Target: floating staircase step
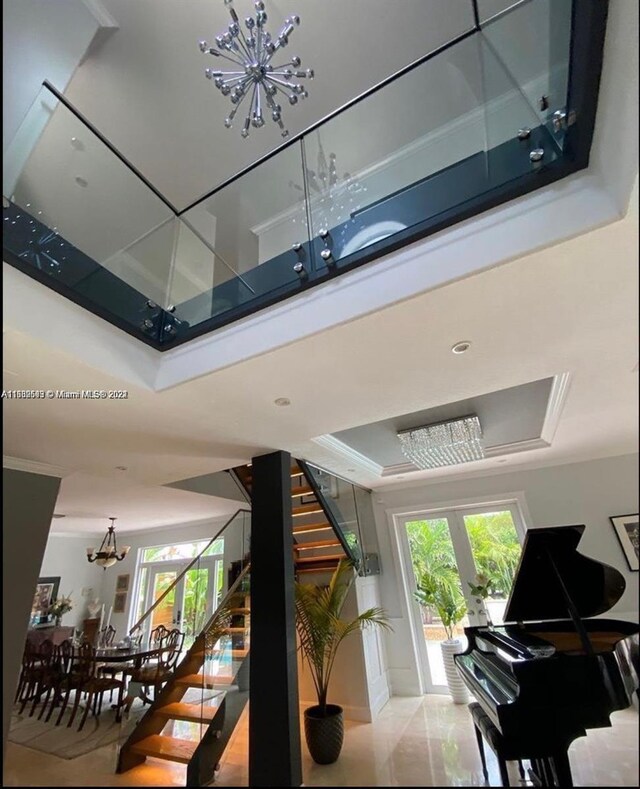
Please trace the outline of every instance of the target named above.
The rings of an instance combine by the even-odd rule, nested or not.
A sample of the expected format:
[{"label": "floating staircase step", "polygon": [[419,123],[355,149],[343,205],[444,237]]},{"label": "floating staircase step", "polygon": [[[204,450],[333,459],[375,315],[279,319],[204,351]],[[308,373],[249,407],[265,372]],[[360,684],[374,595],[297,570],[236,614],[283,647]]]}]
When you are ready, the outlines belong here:
[{"label": "floating staircase step", "polygon": [[291,489],[291,497],[293,498],[302,496],[307,495],[313,495],[313,491],[311,487],[307,485],[296,487]]},{"label": "floating staircase step", "polygon": [[297,575],[298,574],[312,574],[333,573],[338,563],[330,564],[332,565],[314,566],[308,566],[296,567],[295,571]]},{"label": "floating staircase step", "polygon": [[176,684],[191,687],[198,687],[212,688],[218,685],[228,685],[232,683],[232,677],[228,676],[224,676],[197,674],[190,674],[175,680]]},{"label": "floating staircase step", "polygon": [[299,466],[295,465],[292,465],[291,470],[291,475],[292,477],[302,475],[302,471]]},{"label": "floating staircase step", "polygon": [[232,608],[228,609],[229,613],[232,614],[241,614],[248,615],[250,612],[250,608],[246,607],[239,607],[235,608]]},{"label": "floating staircase step", "polygon": [[299,525],[293,526],[293,534],[299,534],[309,532],[328,530],[333,529],[328,522],[318,522],[310,524]]},{"label": "floating staircase step", "polygon": [[185,764],[189,764],[198,745],[198,742],[179,739],[171,737],[159,735],[151,735],[131,745],[131,751],[138,754],[181,763]]},{"label": "floating staircase step", "polygon": [[171,703],[159,708],[154,712],[168,718],[199,723],[202,722],[210,722],[216,715],[220,705],[218,700],[214,699],[207,706],[199,704],[180,702]]},{"label": "floating staircase step", "polygon": [[340,547],[341,545],[340,541],[336,539],[323,540],[306,542],[301,542],[294,545],[294,550],[297,551],[310,549],[334,547]]},{"label": "floating staircase step", "polygon": [[338,563],[346,555],[344,553],[324,556],[302,557],[296,558],[296,566],[315,563],[318,564],[322,564],[331,562]]},{"label": "floating staircase step", "polygon": [[247,632],[249,628],[245,626],[246,627],[230,627],[224,628],[224,632],[227,633],[231,634],[238,633],[245,633]]},{"label": "floating staircase step", "polygon": [[294,517],[314,513],[322,513],[323,511],[321,505],[316,502],[292,507],[292,513]]},{"label": "floating staircase step", "polygon": [[230,649],[223,648],[219,649],[215,649],[211,650],[209,654],[216,655],[230,656],[233,660],[237,661],[241,661],[245,658],[249,651],[249,648],[243,649]]}]

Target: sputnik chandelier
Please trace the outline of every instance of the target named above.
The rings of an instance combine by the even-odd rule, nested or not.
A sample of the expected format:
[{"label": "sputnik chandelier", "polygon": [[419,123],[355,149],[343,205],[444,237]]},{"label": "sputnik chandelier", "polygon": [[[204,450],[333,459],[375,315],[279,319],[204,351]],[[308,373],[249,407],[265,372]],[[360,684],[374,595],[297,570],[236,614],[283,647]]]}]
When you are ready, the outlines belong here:
[{"label": "sputnik chandelier", "polygon": [[201,52],[229,61],[235,65],[235,70],[222,70],[207,68],[205,74],[225,96],[229,96],[233,108],[224,121],[226,128],[232,128],[235,116],[246,98],[250,96],[248,107],[240,135],[244,138],[249,136],[250,127],[259,128],[265,126],[265,112],[270,113],[271,118],[280,128],[282,137],[287,137],[289,133],[282,120],[282,107],[278,100],[278,93],[283,94],[291,106],[309,95],[303,84],[292,80],[315,77],[312,69],[300,70],[301,60],[298,56],[291,57],[290,61],[279,65],[272,64],[272,60],[289,42],[289,36],[300,23],[300,18],[296,15],[287,18],[277,38],[273,40],[270,33],[265,30],[267,19],[264,2],[259,0],[254,3],[256,16],[245,18],[246,35],[232,4],[233,0],[224,0],[232,19],[226,31],[215,38],[216,46],[211,46],[205,41],[198,42]]}]

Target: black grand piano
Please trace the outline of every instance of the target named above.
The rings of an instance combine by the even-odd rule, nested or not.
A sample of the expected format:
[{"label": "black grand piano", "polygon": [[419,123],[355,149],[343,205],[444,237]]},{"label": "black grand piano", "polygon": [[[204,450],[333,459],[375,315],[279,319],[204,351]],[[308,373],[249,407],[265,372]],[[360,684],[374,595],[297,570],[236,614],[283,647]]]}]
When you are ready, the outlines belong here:
[{"label": "black grand piano", "polygon": [[620,598],[625,588],[624,577],[616,569],[580,554],[576,548],[586,527],[578,525],[532,529],[527,532],[520,561],[505,612],[505,626],[467,627],[468,649],[454,658],[463,680],[499,731],[526,754],[551,757],[546,761],[532,759],[532,778],[537,785],[572,786],[572,781],[567,752],[572,740],[587,734],[586,729],[610,726],[609,714],[629,706],[637,689],[637,670],[625,660],[620,647],[640,630],[635,623],[593,617],[608,611]]}]

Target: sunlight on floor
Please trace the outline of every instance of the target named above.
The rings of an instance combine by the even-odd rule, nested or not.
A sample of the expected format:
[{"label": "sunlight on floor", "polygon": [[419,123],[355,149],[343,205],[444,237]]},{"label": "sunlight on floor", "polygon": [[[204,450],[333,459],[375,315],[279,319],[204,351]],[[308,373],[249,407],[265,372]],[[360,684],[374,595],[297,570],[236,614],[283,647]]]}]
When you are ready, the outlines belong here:
[{"label": "sunlight on floor", "polygon": [[[347,721],[344,750],[335,765],[320,766],[313,763],[303,745],[304,783],[308,786],[471,786],[484,785],[473,727],[466,707],[454,705],[448,697],[431,695],[421,698],[393,697],[373,724]],[[150,759],[145,764],[119,776],[114,773],[117,751],[115,743],[76,759],[65,760],[8,742],[4,770],[4,786],[184,786],[186,767]],[[613,728],[593,730],[572,745],[570,753],[575,786],[637,786],[638,762],[638,713],[634,708],[612,715]],[[246,714],[233,737],[215,781],[218,786],[247,786],[246,764],[248,737]],[[490,785],[500,786],[497,764],[489,751]],[[513,785],[519,785],[517,770],[512,766]]]}]

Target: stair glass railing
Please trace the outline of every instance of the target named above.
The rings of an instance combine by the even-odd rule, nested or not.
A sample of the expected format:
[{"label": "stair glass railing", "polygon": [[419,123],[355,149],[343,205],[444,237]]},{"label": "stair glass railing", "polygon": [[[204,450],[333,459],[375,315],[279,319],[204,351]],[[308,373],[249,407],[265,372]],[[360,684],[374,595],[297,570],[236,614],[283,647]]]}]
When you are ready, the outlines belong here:
[{"label": "stair glass railing", "polygon": [[362,527],[362,518],[367,515],[361,496],[371,495],[369,491],[359,489],[352,483],[306,461],[298,460],[298,464],[310,484],[346,554],[354,563],[360,574],[365,574],[367,552]]},{"label": "stair glass railing", "polygon": [[5,260],[162,351],[233,321],[427,235],[586,166],[591,129],[597,90],[597,75],[583,74],[590,50],[597,60],[606,14],[597,4],[566,0],[522,0],[513,4],[479,0],[477,24],[436,52],[432,52],[185,208],[173,207],[55,88],[44,86],[7,152],[4,182]]},{"label": "stair glass railing", "polygon": [[186,765],[187,785],[204,785],[210,781],[248,700],[248,666],[250,642],[250,512],[240,510],[211,541],[216,550],[214,567],[205,548],[179,576],[157,586],[158,594],[153,606],[131,630],[132,637],[141,636],[141,652],[154,649],[153,633],[160,625],[180,631],[180,651],[160,647],[137,668],[131,667],[125,677],[128,685],[119,736],[118,771],[124,772],[144,762],[147,755]]}]

